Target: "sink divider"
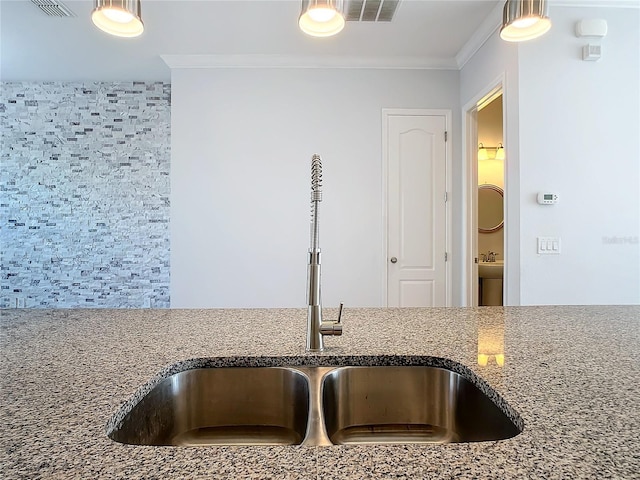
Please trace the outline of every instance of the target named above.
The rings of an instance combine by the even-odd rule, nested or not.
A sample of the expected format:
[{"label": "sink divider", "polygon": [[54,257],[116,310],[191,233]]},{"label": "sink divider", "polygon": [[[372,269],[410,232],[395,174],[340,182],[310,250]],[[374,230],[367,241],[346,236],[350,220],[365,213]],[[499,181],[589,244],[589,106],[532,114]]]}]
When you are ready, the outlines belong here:
[{"label": "sink divider", "polygon": [[341,367],[298,367],[297,369],[305,374],[309,381],[310,401],[307,427],[307,431],[304,439],[301,445],[327,446],[333,444],[329,438],[325,426],[324,411],[322,407],[322,382],[325,375],[331,371]]}]

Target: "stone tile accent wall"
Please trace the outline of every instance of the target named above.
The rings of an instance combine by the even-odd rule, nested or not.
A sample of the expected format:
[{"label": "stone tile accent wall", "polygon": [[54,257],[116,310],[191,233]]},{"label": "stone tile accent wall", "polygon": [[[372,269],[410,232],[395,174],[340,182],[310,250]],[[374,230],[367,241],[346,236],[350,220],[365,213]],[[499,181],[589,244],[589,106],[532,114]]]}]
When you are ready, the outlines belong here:
[{"label": "stone tile accent wall", "polygon": [[170,94],[170,83],[123,82],[119,83],[0,83],[0,138],[1,142],[0,193],[0,265],[1,271],[0,308],[20,307],[169,307]]}]

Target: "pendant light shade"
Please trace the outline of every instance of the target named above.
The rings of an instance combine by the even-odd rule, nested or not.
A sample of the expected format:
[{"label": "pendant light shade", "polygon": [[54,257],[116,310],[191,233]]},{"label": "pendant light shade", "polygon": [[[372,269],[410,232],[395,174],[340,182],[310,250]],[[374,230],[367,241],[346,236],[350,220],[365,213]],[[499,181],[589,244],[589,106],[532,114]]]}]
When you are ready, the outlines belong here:
[{"label": "pendant light shade", "polygon": [[498,160],[504,160],[506,156],[504,147],[502,143],[499,143],[496,152],[495,159]]},{"label": "pendant light shade", "polygon": [[551,22],[548,16],[548,4],[547,0],[507,0],[503,10],[503,21],[500,33],[501,38],[506,41],[513,42],[527,41],[538,37],[547,32],[551,27]]},{"label": "pendant light shade", "polygon": [[305,33],[312,36],[321,37],[326,37],[334,35],[340,32],[345,27],[345,21],[343,12],[344,0],[302,0],[302,5],[301,14],[299,18],[299,27]]},{"label": "pendant light shade", "polygon": [[117,36],[124,37],[135,37],[141,35],[145,29],[141,17],[141,5],[140,0],[94,0],[95,6],[91,17],[94,24],[99,28],[107,33]]}]

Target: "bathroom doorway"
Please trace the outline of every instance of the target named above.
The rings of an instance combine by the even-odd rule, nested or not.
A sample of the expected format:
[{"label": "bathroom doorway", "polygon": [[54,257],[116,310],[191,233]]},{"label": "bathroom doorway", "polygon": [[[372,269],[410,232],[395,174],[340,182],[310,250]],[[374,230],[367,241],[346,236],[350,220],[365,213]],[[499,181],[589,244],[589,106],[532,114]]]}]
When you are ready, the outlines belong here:
[{"label": "bathroom doorway", "polygon": [[504,304],[505,245],[505,198],[506,188],[505,163],[507,159],[504,136],[504,110],[502,85],[495,88],[473,105],[467,112],[467,143],[468,179],[468,229],[468,257],[471,263],[467,267],[467,304],[471,306],[496,306]]}]

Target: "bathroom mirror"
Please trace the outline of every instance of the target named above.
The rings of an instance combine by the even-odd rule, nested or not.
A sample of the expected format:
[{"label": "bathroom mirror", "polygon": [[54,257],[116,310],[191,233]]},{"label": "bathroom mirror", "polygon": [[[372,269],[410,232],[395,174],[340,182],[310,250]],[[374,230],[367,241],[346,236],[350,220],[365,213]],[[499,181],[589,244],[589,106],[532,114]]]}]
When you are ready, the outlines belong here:
[{"label": "bathroom mirror", "polygon": [[502,228],[504,223],[503,190],[497,186],[489,184],[483,184],[478,187],[478,229],[480,233],[489,233],[494,232]]}]

